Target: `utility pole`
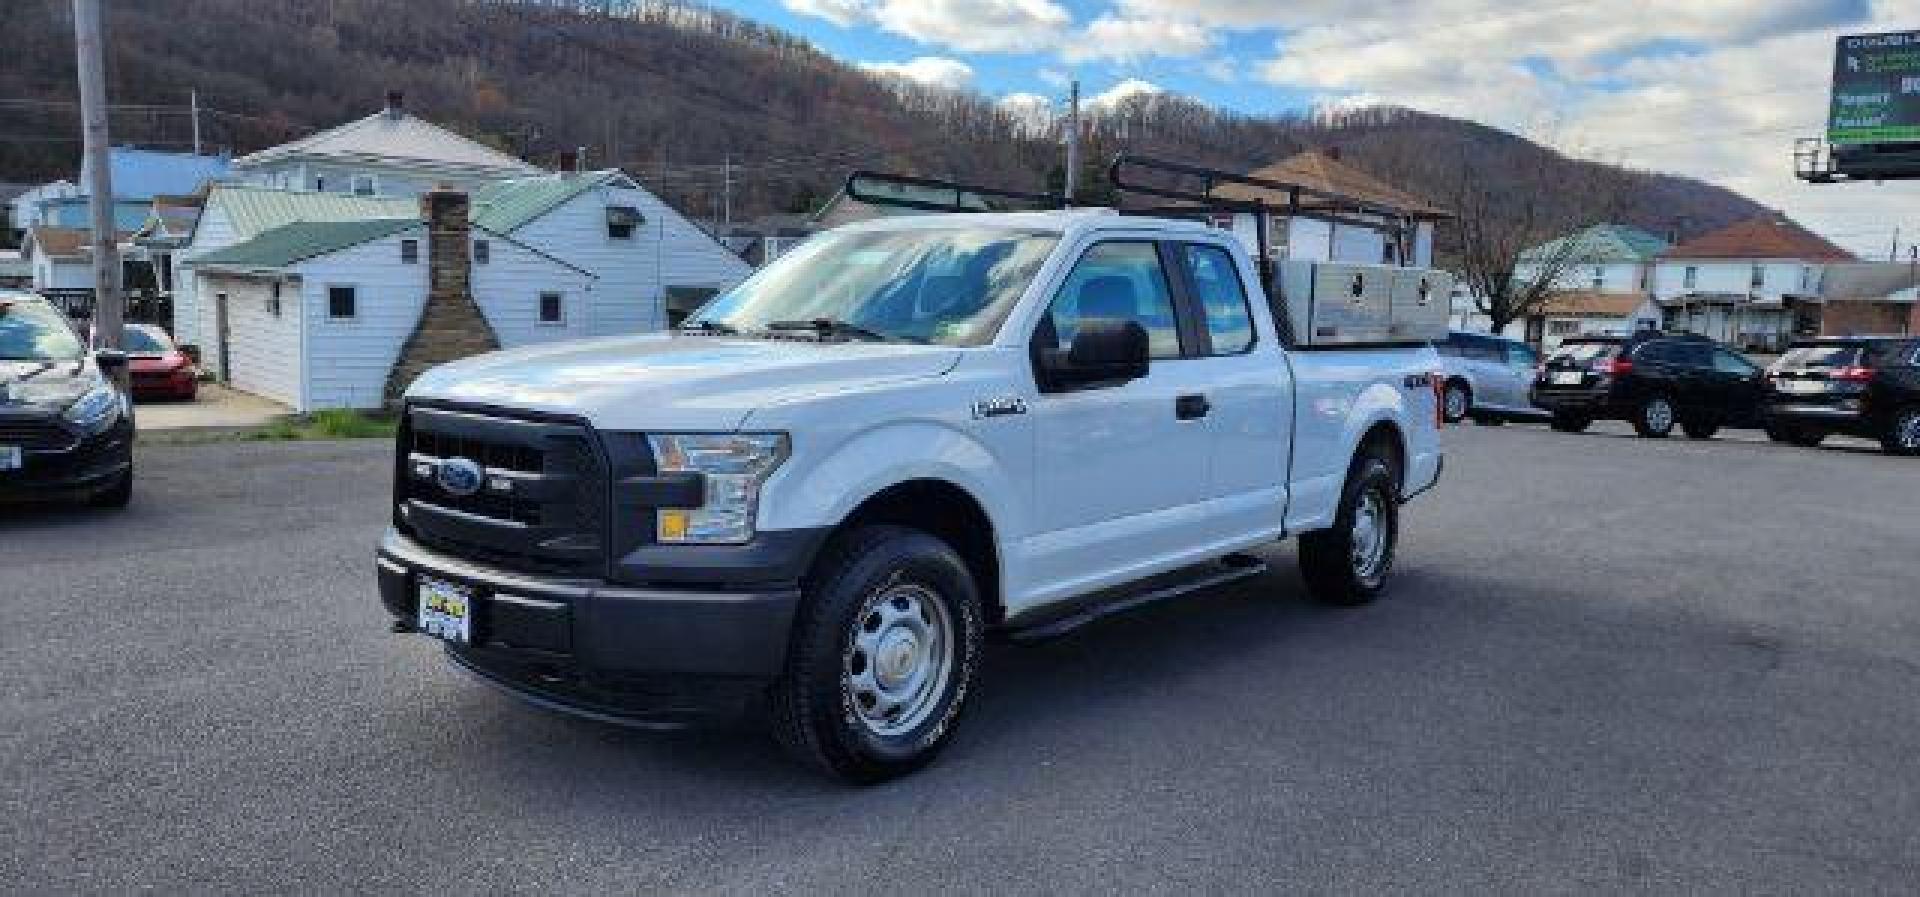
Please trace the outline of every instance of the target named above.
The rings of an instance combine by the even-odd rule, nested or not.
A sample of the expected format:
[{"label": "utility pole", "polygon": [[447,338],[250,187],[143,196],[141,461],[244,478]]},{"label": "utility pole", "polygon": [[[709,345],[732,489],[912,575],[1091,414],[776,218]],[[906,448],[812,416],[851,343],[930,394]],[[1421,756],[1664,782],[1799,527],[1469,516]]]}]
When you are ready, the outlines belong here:
[{"label": "utility pole", "polygon": [[[109,166],[109,141],[103,39],[101,0],[73,0],[78,75],[83,125],[85,171],[90,184],[89,199],[95,299],[92,320],[96,348],[121,348],[125,309],[119,288],[120,274],[115,231],[113,194]],[[125,385],[124,369],[115,376]]]},{"label": "utility pole", "polygon": [[1079,101],[1080,85],[1077,79],[1071,82],[1067,123],[1066,146],[1066,165],[1063,189],[1063,195],[1069,206],[1074,201],[1079,163]]},{"label": "utility pole", "polygon": [[197,156],[202,153],[202,137],[199,106],[197,96],[197,89],[191,89],[190,94],[191,120],[192,126],[192,142],[193,154]]},{"label": "utility pole", "polygon": [[728,154],[723,156],[723,187],[722,194],[723,210],[722,219],[723,227],[731,227],[731,158]]}]

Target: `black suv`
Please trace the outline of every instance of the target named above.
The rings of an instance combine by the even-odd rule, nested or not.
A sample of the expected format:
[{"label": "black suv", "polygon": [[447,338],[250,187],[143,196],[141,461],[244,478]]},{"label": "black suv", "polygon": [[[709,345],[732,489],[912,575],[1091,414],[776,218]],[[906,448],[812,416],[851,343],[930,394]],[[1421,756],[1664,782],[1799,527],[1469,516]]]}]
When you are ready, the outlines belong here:
[{"label": "black suv", "polygon": [[1699,335],[1643,331],[1630,337],[1612,336],[1577,337],[1565,341],[1548,356],[1534,380],[1531,400],[1551,414],[1554,429],[1578,433],[1596,419],[1628,420],[1642,437],[1665,438],[1677,423],[1691,438],[1710,439],[1721,426],[1754,427],[1761,426],[1761,405],[1765,387],[1762,369],[1738,353]]},{"label": "black suv", "polygon": [[120,507],[129,503],[133,481],[133,409],[130,401],[107,374],[126,363],[126,355],[113,349],[90,353],[61,311],[34,295],[0,293],[0,500],[85,499],[99,506]]},{"label": "black suv", "polygon": [[1798,341],[1768,370],[1765,409],[1767,432],[1775,440],[1806,446],[1816,445],[1832,432],[1880,440],[1887,453],[1920,456],[1920,337],[1842,337]]}]

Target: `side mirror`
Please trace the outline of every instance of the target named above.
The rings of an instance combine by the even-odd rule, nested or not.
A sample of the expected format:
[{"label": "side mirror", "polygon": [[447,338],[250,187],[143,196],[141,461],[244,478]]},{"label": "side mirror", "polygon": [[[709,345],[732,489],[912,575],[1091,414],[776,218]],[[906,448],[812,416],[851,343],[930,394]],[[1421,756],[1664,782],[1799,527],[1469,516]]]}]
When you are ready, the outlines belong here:
[{"label": "side mirror", "polygon": [[196,344],[182,344],[177,347],[179,352],[195,365],[201,364],[202,360],[201,348]]},{"label": "side mirror", "polygon": [[128,364],[128,356],[124,351],[119,349],[101,348],[94,351],[94,358],[97,366],[104,371],[116,373],[126,368]]},{"label": "side mirror", "polygon": [[1065,390],[1097,384],[1115,385],[1145,376],[1148,372],[1149,356],[1149,339],[1144,327],[1133,319],[1091,318],[1080,321],[1072,343],[1063,356],[1056,349],[1043,355],[1043,372],[1047,387],[1053,390]]}]

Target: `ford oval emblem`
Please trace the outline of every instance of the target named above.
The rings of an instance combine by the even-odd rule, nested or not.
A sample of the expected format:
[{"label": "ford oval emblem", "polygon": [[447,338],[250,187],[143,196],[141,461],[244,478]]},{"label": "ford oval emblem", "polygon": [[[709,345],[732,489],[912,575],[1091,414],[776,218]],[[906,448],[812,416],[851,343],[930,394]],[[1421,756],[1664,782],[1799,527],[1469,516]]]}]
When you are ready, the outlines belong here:
[{"label": "ford oval emblem", "polygon": [[435,477],[437,482],[444,491],[455,496],[469,496],[478,492],[483,484],[484,472],[479,464],[467,458],[458,457],[441,460],[437,466]]}]

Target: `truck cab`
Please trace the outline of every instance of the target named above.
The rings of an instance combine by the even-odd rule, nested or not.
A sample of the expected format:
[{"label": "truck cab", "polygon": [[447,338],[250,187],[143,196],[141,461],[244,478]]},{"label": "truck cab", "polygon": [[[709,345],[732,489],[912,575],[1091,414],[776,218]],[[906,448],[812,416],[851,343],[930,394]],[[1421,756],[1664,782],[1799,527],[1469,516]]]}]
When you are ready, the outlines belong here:
[{"label": "truck cab", "polygon": [[1258,572],[1251,550],[1299,535],[1301,565],[1316,596],[1347,605],[1379,595],[1392,567],[1400,504],[1440,478],[1434,352],[1423,345],[1291,348],[1293,322],[1266,297],[1254,262],[1233,235],[1192,222],[1078,210],[894,217],[821,233],[705,307],[674,332],[546,345],[484,355],[431,370],[409,389],[397,450],[393,522],[377,550],[381,594],[399,629],[437,636],[454,662],[526,700],[632,725],[679,725],[748,699],[765,699],[776,736],[799,757],[855,782],[889,778],[926,764],[950,737],[977,679],[980,644],[988,632],[1053,633],[1115,608]]}]

